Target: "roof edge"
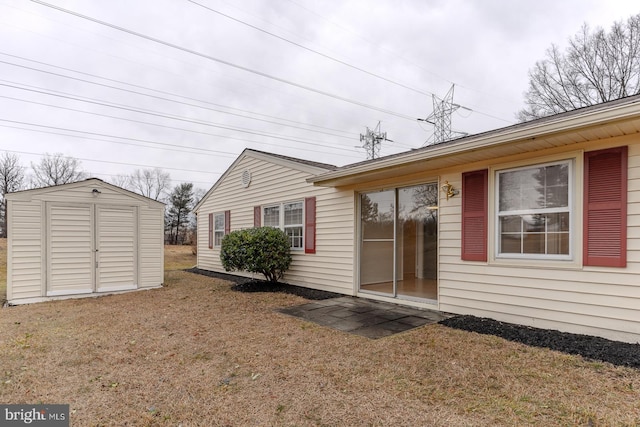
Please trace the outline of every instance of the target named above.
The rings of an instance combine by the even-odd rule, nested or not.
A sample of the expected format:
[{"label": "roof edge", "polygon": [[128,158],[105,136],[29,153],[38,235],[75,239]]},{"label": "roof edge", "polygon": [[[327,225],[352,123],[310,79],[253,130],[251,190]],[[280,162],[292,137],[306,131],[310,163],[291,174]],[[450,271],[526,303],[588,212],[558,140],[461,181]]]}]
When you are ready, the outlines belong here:
[{"label": "roof edge", "polygon": [[82,180],[68,183],[52,185],[48,186],[21,190],[5,194],[10,199],[14,195],[24,194],[30,192],[39,192],[44,193],[54,191],[62,187],[71,187],[94,183],[103,186],[111,188],[115,191],[121,192],[142,200],[148,203],[155,203],[163,206],[167,205],[165,203],[148,197],[132,191],[107,182],[99,178],[92,177]]},{"label": "roof edge", "polygon": [[637,106],[640,102],[640,95],[625,98],[543,118],[457,139],[443,143],[428,146],[376,159],[344,166],[332,171],[307,179],[307,182],[319,185],[329,185],[330,181],[378,170],[390,168],[412,162],[436,158],[489,147],[506,143],[536,138],[542,136],[583,128],[617,120],[640,116],[640,110]]}]

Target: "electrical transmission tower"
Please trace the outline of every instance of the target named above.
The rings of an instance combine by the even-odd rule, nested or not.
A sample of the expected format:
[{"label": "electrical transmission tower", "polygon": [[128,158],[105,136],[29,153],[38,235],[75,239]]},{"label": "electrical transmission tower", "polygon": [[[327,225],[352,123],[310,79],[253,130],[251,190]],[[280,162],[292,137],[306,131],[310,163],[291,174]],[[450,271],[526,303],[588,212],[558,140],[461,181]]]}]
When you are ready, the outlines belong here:
[{"label": "electrical transmission tower", "polygon": [[[451,115],[461,106],[453,103],[454,88],[453,84],[443,99],[439,99],[436,95],[432,95],[433,101],[433,112],[425,119],[417,119],[434,125],[433,144],[437,144],[443,142],[448,141],[459,135],[466,135],[466,133],[452,131],[451,126]],[[424,145],[428,145],[428,140]]]},{"label": "electrical transmission tower", "polygon": [[381,141],[385,141],[394,142],[387,138],[387,132],[381,132],[381,124],[380,120],[374,130],[367,127],[365,134],[360,134],[360,141],[364,142],[362,146],[365,150],[367,155],[367,159],[375,159],[380,157]]}]

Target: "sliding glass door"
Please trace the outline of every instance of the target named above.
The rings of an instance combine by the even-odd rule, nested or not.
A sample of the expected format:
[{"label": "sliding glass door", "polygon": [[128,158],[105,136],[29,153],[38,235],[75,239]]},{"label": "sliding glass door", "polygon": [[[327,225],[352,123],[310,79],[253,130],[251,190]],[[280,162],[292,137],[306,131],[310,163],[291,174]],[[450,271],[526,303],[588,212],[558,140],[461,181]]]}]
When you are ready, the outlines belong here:
[{"label": "sliding glass door", "polygon": [[437,212],[438,186],[434,183],[377,192],[364,193],[360,194],[360,222],[361,226],[360,253],[360,291],[376,293],[394,297],[437,300]]},{"label": "sliding glass door", "polygon": [[361,194],[360,201],[361,228],[360,279],[360,289],[372,292],[395,295],[394,282],[394,262],[395,190]]}]

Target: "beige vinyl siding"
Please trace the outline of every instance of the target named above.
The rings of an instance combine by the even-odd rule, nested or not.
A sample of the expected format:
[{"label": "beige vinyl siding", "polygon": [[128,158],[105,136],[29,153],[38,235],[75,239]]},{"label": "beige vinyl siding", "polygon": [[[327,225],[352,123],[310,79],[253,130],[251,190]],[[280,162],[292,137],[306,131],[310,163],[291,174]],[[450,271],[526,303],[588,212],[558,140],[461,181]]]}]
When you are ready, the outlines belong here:
[{"label": "beige vinyl siding", "polygon": [[[7,293],[9,303],[14,304],[46,300],[50,297],[61,298],[68,296],[159,286],[163,283],[163,222],[164,208],[162,204],[95,179],[54,187],[23,191],[6,195],[10,207],[9,222]],[[96,196],[91,192],[94,188],[100,191]],[[96,275],[96,260],[99,268]]]},{"label": "beige vinyl siding", "polygon": [[98,206],[97,211],[97,240],[99,244],[97,254],[97,278],[96,283],[98,292],[125,287],[137,287],[137,231],[136,226],[138,222],[136,207],[112,207]]},{"label": "beige vinyl siding", "polygon": [[139,262],[139,281],[138,283],[140,288],[153,287],[163,283],[164,279],[164,209],[153,209],[146,206],[139,206],[139,252],[138,256]]},{"label": "beige vinyl siding", "polygon": [[[243,156],[236,162],[216,185],[198,209],[198,267],[203,269],[224,272],[219,256],[220,252],[218,247],[208,249],[208,214],[213,213],[220,213],[230,209],[230,219],[231,231],[254,226],[254,206],[262,206],[286,202],[303,201],[305,197],[316,197],[316,254],[305,254],[303,250],[292,250],[293,263],[283,280],[287,283],[347,294],[353,294],[353,252],[354,232],[353,228],[354,202],[352,191],[341,191],[331,188],[315,187],[305,181],[313,174],[294,165],[289,166],[284,162],[270,162],[249,154]],[[252,173],[252,179],[248,189],[241,185],[242,174],[246,169]]]},{"label": "beige vinyl siding", "polygon": [[[631,342],[640,342],[640,143],[635,139],[620,137],[596,142],[590,141],[567,147],[493,158],[490,162],[477,162],[464,167],[430,170],[426,167],[424,172],[402,175],[399,171],[395,177],[369,182],[355,186],[356,191],[371,191],[437,181],[441,184],[448,180],[461,194],[446,200],[441,191],[439,203],[438,260],[438,309],[444,312],[459,314],[468,314],[532,326],[593,335]],[[540,261],[493,260],[494,243],[493,216],[489,214],[489,262],[461,261],[461,232],[462,173],[482,169],[499,168],[514,162],[528,164],[542,163],[550,158],[563,159],[576,156],[575,179],[574,233],[576,238],[572,262]],[[627,268],[582,267],[582,152],[614,147],[629,144],[627,243]],[[408,303],[397,299],[387,299],[399,303]],[[489,194],[495,192],[490,182]]]},{"label": "beige vinyl siding", "polygon": [[91,205],[85,204],[83,205],[49,205],[47,211],[48,222],[47,281],[47,296],[93,292],[94,263],[93,258],[93,210]]},{"label": "beige vinyl siding", "polygon": [[45,250],[42,237],[43,231],[41,205],[32,203],[16,201],[8,201],[8,221],[9,225],[7,263],[7,300],[41,297],[43,291],[41,278],[44,270]]},{"label": "beige vinyl siding", "polygon": [[[461,198],[454,198],[442,204],[440,211],[440,254],[439,307],[441,311],[488,317],[503,321],[576,333],[582,333],[631,342],[640,341],[640,230],[640,145],[632,143],[629,147],[628,220],[628,256],[626,268],[583,267],[581,262],[582,256],[582,169],[577,167],[576,178],[578,191],[575,195],[574,217],[576,238],[572,262],[550,261],[531,262],[510,260],[506,262],[492,259],[495,243],[489,244],[489,263],[465,262],[460,260],[460,220]],[[590,143],[583,148],[591,150],[616,146],[615,139],[600,144]],[[441,177],[459,185],[461,173],[455,172]],[[530,160],[532,165],[546,154],[542,152]],[[500,158],[493,163],[484,167],[501,164]],[[493,230],[490,225],[489,237],[491,243]],[[490,213],[489,222],[495,221]],[[553,154],[563,157],[557,150]],[[490,183],[490,194],[494,191]]]}]

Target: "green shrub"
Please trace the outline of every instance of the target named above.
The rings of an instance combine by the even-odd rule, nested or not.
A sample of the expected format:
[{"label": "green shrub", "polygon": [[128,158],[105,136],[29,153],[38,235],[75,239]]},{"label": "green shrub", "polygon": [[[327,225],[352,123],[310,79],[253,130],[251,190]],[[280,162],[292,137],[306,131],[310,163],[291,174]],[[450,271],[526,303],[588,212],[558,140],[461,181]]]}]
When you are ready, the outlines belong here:
[{"label": "green shrub", "polygon": [[259,227],[234,231],[224,236],[221,245],[221,251],[220,256],[222,264],[226,271],[245,271],[263,274],[268,281],[277,282],[289,268],[291,262],[290,243],[288,236],[281,230],[273,227]]}]

